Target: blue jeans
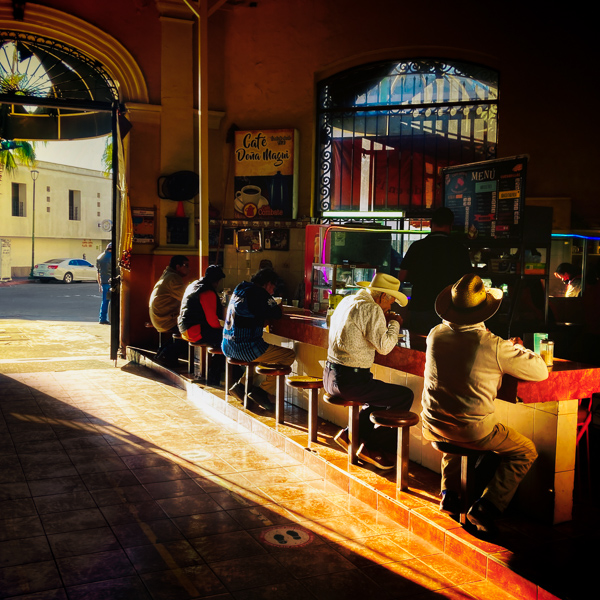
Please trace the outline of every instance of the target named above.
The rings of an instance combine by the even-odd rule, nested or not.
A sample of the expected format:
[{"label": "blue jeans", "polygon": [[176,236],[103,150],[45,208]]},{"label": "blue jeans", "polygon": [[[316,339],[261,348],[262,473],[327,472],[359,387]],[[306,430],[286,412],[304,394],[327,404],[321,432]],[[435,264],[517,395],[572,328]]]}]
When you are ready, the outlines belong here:
[{"label": "blue jeans", "polygon": [[108,321],[108,309],[110,300],[108,296],[110,289],[110,283],[103,284],[105,283],[101,284],[102,294],[102,298],[99,315],[99,320],[100,322],[104,321]]}]

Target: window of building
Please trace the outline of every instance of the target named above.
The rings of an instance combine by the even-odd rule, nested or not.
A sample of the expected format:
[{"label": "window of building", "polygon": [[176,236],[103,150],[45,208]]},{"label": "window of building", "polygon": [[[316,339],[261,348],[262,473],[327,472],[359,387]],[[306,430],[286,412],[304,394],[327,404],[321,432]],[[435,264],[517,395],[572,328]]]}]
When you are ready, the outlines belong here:
[{"label": "window of building", "polygon": [[423,59],[406,62],[388,61],[365,65],[334,75],[318,85],[317,124],[317,213],[325,210],[372,211],[395,210],[414,214],[441,205],[441,169],[449,165],[469,163],[495,158],[497,139],[498,74],[493,70],[474,64],[436,59]]},{"label": "window of building", "polygon": [[26,185],[21,183],[16,183],[12,182],[12,216],[21,217],[26,217]]},{"label": "window of building", "polygon": [[69,190],[69,220],[77,221],[81,220],[81,192],[78,190]]},{"label": "window of building", "polygon": [[48,205],[47,210],[48,213],[51,212],[51,206],[50,208]]}]

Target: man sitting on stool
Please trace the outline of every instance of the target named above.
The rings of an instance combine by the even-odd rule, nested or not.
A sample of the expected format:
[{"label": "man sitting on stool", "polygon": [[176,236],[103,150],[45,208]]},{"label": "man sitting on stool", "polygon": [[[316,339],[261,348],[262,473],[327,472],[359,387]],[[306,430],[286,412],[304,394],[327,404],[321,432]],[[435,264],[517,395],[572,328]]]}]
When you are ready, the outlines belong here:
[{"label": "man sitting on stool", "polygon": [[[437,297],[435,307],[443,322],[431,330],[428,336],[422,400],[422,429],[424,438],[433,441],[446,442],[469,449],[496,453],[502,460],[480,499],[475,502],[467,513],[467,519],[481,531],[487,533],[495,533],[495,520],[506,508],[521,481],[537,457],[535,446],[529,439],[496,420],[494,403],[505,373],[526,381],[540,381],[548,378],[548,369],[540,356],[524,348],[519,339],[504,340],[488,331],[483,323],[496,313],[502,301],[502,291],[497,289],[486,290],[479,276],[469,273],[453,285],[447,286]],[[440,510],[452,514],[459,513],[460,468],[461,456],[443,453]]]},{"label": "man sitting on stool", "polygon": [[[371,413],[380,408],[410,410],[415,395],[409,388],[396,384],[387,383],[373,378],[371,371],[376,352],[385,355],[390,353],[397,344],[402,318],[389,310],[395,301],[404,307],[407,303],[407,297],[399,291],[400,281],[394,277],[383,273],[377,273],[371,282],[359,282],[363,289],[356,294],[347,296],[340,302],[331,318],[327,361],[323,377],[324,390],[330,394],[339,395],[348,400],[358,400],[364,404],[359,417],[359,437],[362,443],[357,453],[358,458],[382,469],[394,469],[397,441],[396,430],[391,428],[375,428],[369,418]],[[346,450],[349,444],[348,429],[343,429],[335,436],[335,441]]]},{"label": "man sitting on stool", "polygon": [[[192,282],[185,290],[177,323],[183,338],[189,342],[201,342],[213,347],[221,348],[222,340],[222,327],[220,322],[223,318],[223,307],[217,292],[220,282],[226,277],[220,266],[209,265],[206,270],[203,278]],[[221,376],[224,371],[225,361],[223,355],[215,355],[210,364],[210,369],[206,376],[208,385],[215,386],[220,385]]]},{"label": "man sitting on stool", "polygon": [[[228,306],[223,333],[222,349],[226,357],[242,361],[291,366],[295,359],[295,352],[291,349],[269,344],[263,338],[263,330],[266,320],[282,318],[282,309],[272,296],[279,277],[271,268],[259,269],[250,282],[244,281],[235,288]],[[259,387],[254,387],[249,393],[249,399],[266,408],[271,408],[276,390],[276,377],[268,377]],[[239,400],[243,401],[245,389],[245,375],[228,391]]]}]

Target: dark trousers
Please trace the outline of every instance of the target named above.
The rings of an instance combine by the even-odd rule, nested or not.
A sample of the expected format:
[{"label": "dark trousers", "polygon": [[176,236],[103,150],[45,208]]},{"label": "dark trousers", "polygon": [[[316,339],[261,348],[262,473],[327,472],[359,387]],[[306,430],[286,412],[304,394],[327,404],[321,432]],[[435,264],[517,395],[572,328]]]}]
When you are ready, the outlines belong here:
[{"label": "dark trousers", "polygon": [[387,409],[410,410],[414,397],[413,391],[402,385],[387,383],[373,378],[370,369],[361,369],[342,366],[327,362],[323,376],[324,389],[327,393],[339,395],[349,400],[359,401],[364,404],[360,413],[359,422],[359,436],[368,448],[374,450],[384,450],[395,454],[397,447],[397,432],[396,428],[380,427],[376,428],[370,420],[370,414],[376,410]]}]

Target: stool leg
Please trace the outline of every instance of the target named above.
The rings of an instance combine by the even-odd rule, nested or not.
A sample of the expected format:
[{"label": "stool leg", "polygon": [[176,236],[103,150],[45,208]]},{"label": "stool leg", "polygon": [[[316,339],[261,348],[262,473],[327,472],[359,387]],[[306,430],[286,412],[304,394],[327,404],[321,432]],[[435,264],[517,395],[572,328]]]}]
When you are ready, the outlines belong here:
[{"label": "stool leg", "polygon": [[282,424],[284,421],[284,406],[285,384],[285,380],[284,376],[279,375],[276,379],[277,383],[276,394],[276,422]]},{"label": "stool leg", "polygon": [[314,388],[309,390],[308,425],[309,442],[317,442],[318,422],[318,400],[319,388]]},{"label": "stool leg", "polygon": [[466,516],[469,506],[468,474],[469,468],[469,460],[468,456],[461,456],[461,503],[460,522],[463,526],[466,522]]},{"label": "stool leg", "polygon": [[231,372],[232,366],[226,359],[225,368],[225,392],[227,396],[229,394],[229,390],[231,387]]},{"label": "stool leg", "polygon": [[359,432],[359,418],[360,406],[350,406],[349,410],[348,431],[350,443],[348,449],[348,459],[350,464],[357,464],[358,462],[357,454],[360,443]]},{"label": "stool leg", "polygon": [[191,344],[188,343],[188,375],[193,375],[194,371],[195,347]]},{"label": "stool leg", "polygon": [[410,427],[402,427],[398,429],[397,458],[397,493],[408,490],[409,462],[409,451]]},{"label": "stool leg", "polygon": [[252,388],[254,371],[254,367],[252,364],[248,364],[246,368],[245,388],[244,399],[244,408],[247,409],[248,407],[248,395]]},{"label": "stool leg", "polygon": [[204,379],[208,382],[209,367],[210,355],[208,352],[208,348],[203,346],[201,349],[202,354],[201,359],[201,363],[203,370]]}]

